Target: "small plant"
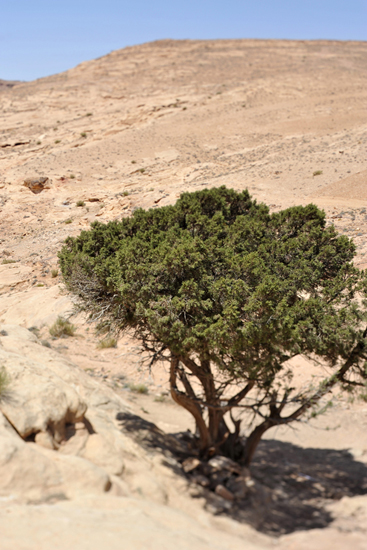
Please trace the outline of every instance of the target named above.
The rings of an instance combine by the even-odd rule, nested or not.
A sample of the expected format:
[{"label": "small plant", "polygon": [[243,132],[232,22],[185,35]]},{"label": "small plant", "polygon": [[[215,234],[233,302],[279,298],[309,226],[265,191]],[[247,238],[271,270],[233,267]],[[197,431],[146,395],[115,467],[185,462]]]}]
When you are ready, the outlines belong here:
[{"label": "small plant", "polygon": [[51,345],[49,341],[47,340],[41,340],[42,347],[43,346],[49,348],[51,348]]},{"label": "small plant", "polygon": [[79,135],[83,138],[86,138],[87,137],[87,133],[85,132],[83,132]]},{"label": "small plant", "polygon": [[143,168],[139,169],[140,174],[141,173],[144,173],[146,171],[145,168]]},{"label": "small plant", "polygon": [[56,131],[57,131],[57,127],[54,127],[53,130]]},{"label": "small plant", "polygon": [[51,276],[52,278],[56,278],[57,277],[59,273],[58,269],[52,269],[51,272]]},{"label": "small plant", "polygon": [[122,194],[124,197],[129,196],[129,192],[128,191],[124,191]]},{"label": "small plant", "polygon": [[74,336],[76,329],[74,325],[67,320],[59,316],[55,323],[49,328],[49,332],[51,336],[58,338],[63,337]]},{"label": "small plant", "polygon": [[132,164],[136,164],[136,161],[134,160],[131,161]]},{"label": "small plant", "polygon": [[132,392],[142,394],[148,394],[148,387],[144,384],[129,384],[128,387]]},{"label": "small plant", "polygon": [[116,348],[117,346],[117,340],[114,338],[112,337],[101,340],[97,345],[98,350],[99,349]]},{"label": "small plant", "polygon": [[1,263],[5,265],[5,264],[9,264],[16,263],[16,260],[7,259],[3,259]]},{"label": "small plant", "polygon": [[39,283],[35,286],[38,287],[43,287],[46,286],[42,283]]},{"label": "small plant", "polygon": [[85,206],[85,202],[82,200],[78,200],[76,204],[77,207],[83,207]]},{"label": "small plant", "polygon": [[40,337],[39,336],[40,329],[38,327],[34,326],[33,326],[28,329],[28,330],[34,334],[35,334],[36,337]]},{"label": "small plant", "polygon": [[67,224],[71,224],[72,223],[72,219],[68,218],[70,219],[65,220],[65,222],[63,223]]},{"label": "small plant", "polygon": [[41,141],[38,141],[37,140],[36,145],[40,145],[41,143]]},{"label": "small plant", "polygon": [[9,377],[5,369],[6,368],[2,366],[0,369],[0,399],[4,394],[9,385],[10,381]]},{"label": "small plant", "polygon": [[88,112],[88,114],[87,112],[85,116],[87,117],[92,116],[93,113],[92,112]]},{"label": "small plant", "polygon": [[313,172],[313,177],[317,176],[322,174],[324,172],[321,170],[317,170]]},{"label": "small plant", "polygon": [[154,398],[154,402],[157,402],[161,403],[166,401],[166,396],[163,394],[161,394],[159,395]]},{"label": "small plant", "polygon": [[61,140],[55,140],[55,144],[57,144],[61,143]]},{"label": "small plant", "polygon": [[75,179],[75,175],[74,174],[70,174],[69,178],[71,179]]}]

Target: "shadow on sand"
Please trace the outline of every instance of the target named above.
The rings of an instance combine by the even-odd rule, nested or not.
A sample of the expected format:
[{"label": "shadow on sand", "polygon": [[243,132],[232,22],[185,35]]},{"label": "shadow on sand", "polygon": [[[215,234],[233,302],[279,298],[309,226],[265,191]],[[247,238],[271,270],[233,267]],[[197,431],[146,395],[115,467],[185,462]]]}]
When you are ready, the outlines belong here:
[{"label": "shadow on sand", "polygon": [[[245,522],[264,533],[277,536],[295,531],[326,527],[334,520],[326,508],[327,504],[343,497],[367,494],[367,466],[361,462],[356,461],[348,451],[343,450],[302,448],[292,444],[275,440],[265,440],[260,443],[251,468],[251,473],[254,483],[244,498],[229,504],[223,509],[217,506],[217,510],[240,522]],[[148,450],[160,452],[167,457],[175,458],[176,464],[195,454],[193,447],[193,436],[188,432],[177,434],[166,434],[153,424],[136,415],[124,412],[116,415],[122,430],[129,432],[138,443]],[[208,509],[215,511],[215,504],[219,498],[210,489],[197,486],[197,496],[206,499]],[[188,477],[180,467],[172,466],[177,474]]]}]

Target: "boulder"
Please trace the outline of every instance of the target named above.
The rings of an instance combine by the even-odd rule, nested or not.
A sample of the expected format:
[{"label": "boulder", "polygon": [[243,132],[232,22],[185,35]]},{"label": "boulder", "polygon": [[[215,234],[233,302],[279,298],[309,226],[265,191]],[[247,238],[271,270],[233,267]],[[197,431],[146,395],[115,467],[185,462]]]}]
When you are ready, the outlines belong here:
[{"label": "boulder", "polygon": [[111,482],[107,473],[90,462],[79,457],[62,455],[54,451],[48,450],[34,443],[27,443],[21,439],[2,413],[0,413],[0,496],[13,500],[28,501],[39,501],[53,499],[71,498],[84,494],[100,494],[106,492],[111,486]]},{"label": "boulder", "polygon": [[[124,455],[128,452],[130,457],[135,453],[136,445],[117,426],[115,419],[119,412],[130,410],[125,402],[109,388],[102,385],[54,350],[42,346],[36,335],[24,328],[12,325],[0,325],[0,364],[4,366],[10,381],[7,391],[0,401],[0,411],[10,427],[13,435],[12,443],[8,441],[6,446],[7,454],[12,454],[11,445],[15,445],[17,449],[15,463],[19,462],[19,472],[24,472],[25,494],[28,494],[27,485],[27,470],[23,468],[23,454],[34,456],[30,461],[39,464],[42,471],[45,458],[56,466],[52,471],[62,473],[62,482],[52,482],[53,485],[65,485],[64,493],[70,494],[71,487],[79,486],[71,473],[80,471],[89,464],[90,474],[81,476],[88,480],[97,477],[99,487],[107,487],[109,483],[109,475],[121,476],[124,469]],[[41,482],[40,494],[46,493]]]},{"label": "boulder", "polygon": [[[38,361],[28,357],[20,357],[19,353],[7,351],[0,347],[0,361],[8,373],[11,379],[10,396],[1,402],[1,410],[23,439],[39,432],[48,433],[58,445],[65,437],[65,426],[82,420],[87,409],[87,405],[78,392],[76,388],[65,380],[60,369],[59,373],[47,367],[42,360],[42,353]],[[2,340],[11,339],[11,331],[4,329],[10,335],[2,338]],[[29,332],[28,342],[37,339]]]},{"label": "boulder", "polygon": [[51,182],[49,178],[47,177],[29,177],[31,178],[26,178],[23,185],[28,188],[33,192],[31,193],[37,194],[41,193],[44,189],[48,189],[51,188]]}]

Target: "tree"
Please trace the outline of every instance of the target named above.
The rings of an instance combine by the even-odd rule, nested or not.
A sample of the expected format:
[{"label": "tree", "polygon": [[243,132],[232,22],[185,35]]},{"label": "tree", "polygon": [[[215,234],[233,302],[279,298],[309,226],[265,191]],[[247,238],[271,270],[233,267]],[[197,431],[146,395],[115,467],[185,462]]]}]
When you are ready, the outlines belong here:
[{"label": "tree", "polygon": [[[326,227],[325,214],[313,205],[293,207],[271,215],[265,204],[256,204],[246,190],[240,193],[222,187],[191,193],[183,193],[175,205],[147,210],[137,209],[131,217],[104,225],[98,222],[75,238],[68,238],[59,255],[60,266],[66,286],[78,299],[79,305],[100,328],[131,332],[151,355],[151,364],[162,359],[170,362],[170,385],[172,398],[194,416],[201,455],[206,458],[216,453],[225,454],[249,466],[260,438],[269,428],[298,420],[324,406],[323,399],[337,385],[346,390],[364,386],[366,378],[366,280],[364,274],[352,265],[356,247],[346,236],[338,236],[333,226]],[[301,388],[292,385],[292,369],[288,361],[300,354],[320,363],[321,380]],[[246,439],[240,435],[241,416],[234,410],[252,412]]]}]

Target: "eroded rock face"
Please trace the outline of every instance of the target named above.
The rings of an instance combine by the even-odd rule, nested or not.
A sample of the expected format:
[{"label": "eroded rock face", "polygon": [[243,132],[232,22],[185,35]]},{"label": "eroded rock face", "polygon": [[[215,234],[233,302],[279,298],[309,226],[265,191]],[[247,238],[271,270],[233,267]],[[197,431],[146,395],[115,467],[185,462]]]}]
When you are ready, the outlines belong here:
[{"label": "eroded rock face", "polygon": [[21,439],[2,413],[0,413],[0,496],[23,501],[38,501],[53,498],[59,499],[71,498],[85,494],[100,494],[110,490],[111,482],[106,471],[90,462],[76,456],[68,456],[52,451],[43,448],[34,443],[27,443]]},{"label": "eroded rock face", "polygon": [[80,493],[87,494],[103,493],[110,490],[112,483],[110,476],[121,476],[124,470],[124,453],[133,451],[130,440],[121,432],[114,420],[118,412],[129,410],[127,404],[109,388],[103,387],[81,370],[52,349],[44,347],[33,333],[24,328],[13,325],[0,325],[0,361],[10,378],[10,385],[0,402],[0,495],[29,500],[49,498],[56,494],[72,497]]},{"label": "eroded rock face", "polygon": [[75,388],[63,380],[61,371],[57,373],[46,367],[42,361],[37,362],[29,358],[21,360],[18,354],[0,349],[0,361],[10,374],[12,380],[11,393],[8,399],[4,399],[1,405],[2,412],[17,431],[22,438],[28,438],[41,432],[48,433],[57,446],[65,439],[65,424],[73,424],[82,420],[87,409],[87,405]]}]

